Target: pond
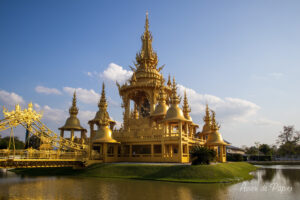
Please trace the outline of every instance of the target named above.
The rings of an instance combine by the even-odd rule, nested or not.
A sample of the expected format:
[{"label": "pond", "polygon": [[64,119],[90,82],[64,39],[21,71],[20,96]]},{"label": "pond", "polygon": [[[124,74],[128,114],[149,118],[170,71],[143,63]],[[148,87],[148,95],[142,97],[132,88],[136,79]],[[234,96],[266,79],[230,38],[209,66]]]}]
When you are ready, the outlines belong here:
[{"label": "pond", "polygon": [[300,199],[300,166],[277,165],[271,166],[260,166],[261,168],[253,173],[254,177],[252,180],[233,184],[194,184],[136,180],[114,179],[87,178],[67,177],[25,177],[19,176],[11,172],[2,170],[0,173],[0,199],[70,199],[74,200],[79,199],[101,199],[105,200],[126,199],[136,200],[149,199],[182,199],[186,200],[197,199],[270,199],[274,200],[277,199]]}]

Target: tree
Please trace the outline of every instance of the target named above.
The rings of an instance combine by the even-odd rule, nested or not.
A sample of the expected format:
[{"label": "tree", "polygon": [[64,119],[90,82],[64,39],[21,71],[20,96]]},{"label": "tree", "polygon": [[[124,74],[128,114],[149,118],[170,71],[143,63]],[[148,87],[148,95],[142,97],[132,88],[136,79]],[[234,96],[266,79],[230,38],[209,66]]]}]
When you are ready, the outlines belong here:
[{"label": "tree", "polygon": [[259,151],[265,155],[272,155],[271,149],[269,145],[267,144],[261,144],[259,147]]},{"label": "tree", "polygon": [[299,149],[300,148],[298,142],[299,144],[300,136],[300,132],[295,130],[294,126],[285,126],[284,125],[283,130],[278,137],[277,143],[281,144],[280,145],[278,150],[278,154],[281,155],[285,156],[286,155],[295,155],[298,153]]},{"label": "tree", "polygon": [[191,154],[192,161],[192,165],[206,164],[210,164],[210,162],[214,160],[216,157],[216,152],[213,150],[209,149],[205,147],[198,146],[194,146],[191,150],[190,154]]},{"label": "tree", "polygon": [[34,149],[39,149],[41,143],[40,138],[36,137],[38,136],[32,135],[33,136],[29,137],[28,145],[29,149],[30,147]]},{"label": "tree", "polygon": [[296,145],[290,142],[286,142],[285,144],[280,145],[279,149],[278,150],[279,155],[285,156],[286,155],[295,155],[296,153]]},{"label": "tree", "polygon": [[[9,136],[2,138],[0,141],[0,149],[7,149],[9,146],[10,137]],[[18,137],[14,137],[15,147],[15,149],[24,149],[25,145],[23,141],[19,140],[19,138]],[[13,149],[13,145],[12,140],[11,138],[11,144],[10,149]]]},{"label": "tree", "polygon": [[282,144],[284,144],[288,142],[291,143],[298,143],[299,139],[300,139],[300,135],[299,131],[296,131],[294,127],[295,126],[285,126],[284,125],[283,130],[278,137],[277,143]]},{"label": "tree", "polygon": [[254,146],[249,147],[251,148],[246,148],[245,151],[246,154],[252,155],[256,155],[258,153],[258,149]]}]

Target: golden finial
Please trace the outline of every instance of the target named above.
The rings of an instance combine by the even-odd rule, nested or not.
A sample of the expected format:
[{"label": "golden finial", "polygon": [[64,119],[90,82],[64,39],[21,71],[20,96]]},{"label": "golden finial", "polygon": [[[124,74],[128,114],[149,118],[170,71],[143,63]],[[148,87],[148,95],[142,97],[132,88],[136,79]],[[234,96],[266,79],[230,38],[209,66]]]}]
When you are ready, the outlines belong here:
[{"label": "golden finial", "polygon": [[171,77],[169,73],[167,85],[168,85],[170,88],[172,84],[171,81]]},{"label": "golden finial", "polygon": [[33,107],[33,105],[31,101],[28,105],[28,111],[32,111]]},{"label": "golden finial", "polygon": [[210,123],[211,121],[211,117],[210,116],[208,104],[206,104],[206,114],[203,120],[207,123]]},{"label": "golden finial", "polygon": [[105,99],[105,83],[103,81],[102,88],[102,97],[103,95]]},{"label": "golden finial", "polygon": [[73,94],[72,105],[69,110],[70,115],[75,115],[75,117],[78,113],[78,109],[76,105],[76,89]]},{"label": "golden finial", "polygon": [[145,33],[148,32],[149,32],[149,25],[148,14],[148,10],[146,13],[145,27]]},{"label": "golden finial", "polygon": [[177,94],[177,89],[175,79],[175,77],[173,77],[172,91],[171,102],[172,104],[176,104],[176,105],[180,102],[179,98]]},{"label": "golden finial", "polygon": [[105,107],[106,109],[107,105],[105,91],[105,85],[103,81],[102,88],[101,97],[99,102],[98,105],[99,109],[101,107]]},{"label": "golden finial", "polygon": [[210,111],[212,112],[212,120],[211,129],[214,130],[219,130],[219,126],[216,121],[215,116],[215,112],[214,111]]},{"label": "golden finial", "polygon": [[146,13],[145,28],[145,30],[141,38],[142,42],[142,47],[140,52],[136,54],[136,64],[138,70],[140,68],[145,69],[156,69],[158,62],[157,54],[153,51],[152,46],[152,36],[149,30],[149,24],[148,13]]},{"label": "golden finial", "polygon": [[162,75],[161,78],[161,82],[159,94],[159,98],[158,99],[160,103],[165,103],[166,99],[164,88],[164,81]]},{"label": "golden finial", "polygon": [[17,112],[21,111],[21,108],[19,104],[16,104],[15,107],[15,111]]},{"label": "golden finial", "polygon": [[183,109],[183,113],[185,117],[185,118],[190,119],[189,112],[190,114],[191,110],[188,104],[187,95],[186,94],[186,90],[184,93]]},{"label": "golden finial", "polygon": [[76,106],[76,89],[73,94],[73,98],[72,105],[75,106]]}]

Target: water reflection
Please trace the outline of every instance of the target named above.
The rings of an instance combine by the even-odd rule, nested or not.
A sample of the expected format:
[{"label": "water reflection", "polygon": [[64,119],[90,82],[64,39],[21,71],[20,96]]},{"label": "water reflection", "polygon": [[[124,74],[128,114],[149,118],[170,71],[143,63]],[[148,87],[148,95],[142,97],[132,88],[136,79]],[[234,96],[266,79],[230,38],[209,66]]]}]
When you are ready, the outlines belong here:
[{"label": "water reflection", "polygon": [[[24,177],[22,178],[8,172],[0,173],[0,199],[91,199],[101,199],[105,200],[124,199],[153,199],[157,200],[162,199],[182,199],[186,200],[199,199],[216,199],[216,200],[231,199],[295,199],[300,196],[300,168],[291,168],[282,166],[278,166],[276,169],[271,167],[263,167],[254,173],[254,179],[236,184],[192,184],[164,182],[114,179],[82,178],[58,177],[42,177],[34,178]],[[292,187],[292,191],[279,191],[271,188],[272,184],[277,184],[286,187]],[[249,187],[253,186],[258,191],[245,191],[245,186]]]},{"label": "water reflection", "polygon": [[273,179],[277,172],[277,169],[265,169],[263,170],[264,172],[261,177],[263,178],[261,179],[265,182],[272,182]]}]

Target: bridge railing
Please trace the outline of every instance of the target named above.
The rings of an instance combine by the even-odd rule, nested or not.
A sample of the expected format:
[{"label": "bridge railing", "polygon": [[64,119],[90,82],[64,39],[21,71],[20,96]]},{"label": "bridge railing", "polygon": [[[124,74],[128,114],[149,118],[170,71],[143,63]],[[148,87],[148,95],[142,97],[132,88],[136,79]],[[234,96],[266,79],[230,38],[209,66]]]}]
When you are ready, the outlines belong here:
[{"label": "bridge railing", "polygon": [[54,150],[14,150],[2,149],[4,150],[0,150],[0,159],[20,159],[24,160],[31,159],[38,159],[45,160],[43,159],[52,160],[82,160],[86,158],[87,158],[87,154],[83,152],[65,152]]}]

